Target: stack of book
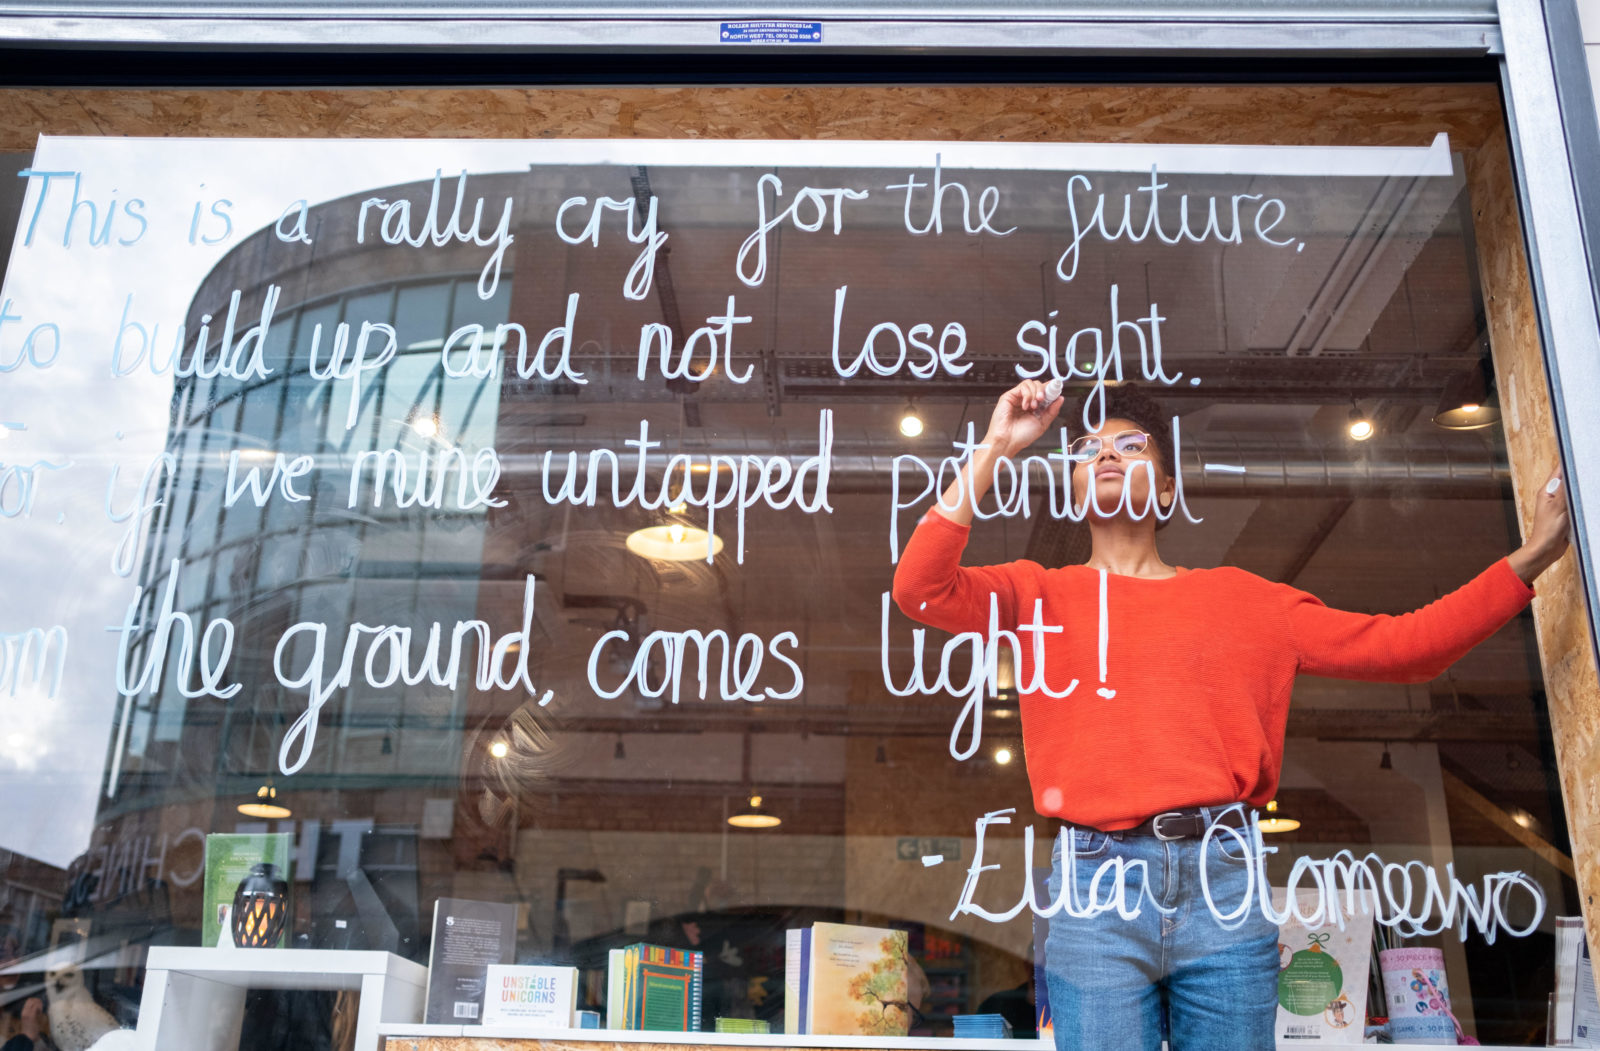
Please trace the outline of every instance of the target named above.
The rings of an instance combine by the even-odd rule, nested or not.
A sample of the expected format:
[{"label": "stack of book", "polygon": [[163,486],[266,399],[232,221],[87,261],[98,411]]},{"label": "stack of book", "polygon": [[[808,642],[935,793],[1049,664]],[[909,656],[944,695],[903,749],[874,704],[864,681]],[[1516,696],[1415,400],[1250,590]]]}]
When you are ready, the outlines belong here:
[{"label": "stack of book", "polygon": [[908,999],[908,939],[905,931],[816,922],[811,928],[788,930],[786,944],[785,995],[785,1033],[794,1034],[904,1036],[909,1034],[911,1008]]},{"label": "stack of book", "polygon": [[626,948],[609,950],[606,1028],[613,1029],[695,1032],[700,1031],[703,994],[703,953],[636,942]]},{"label": "stack of book", "polygon": [[967,1014],[953,1016],[954,1037],[961,1038],[1007,1039],[1012,1038],[1012,1028],[1001,1014]]},{"label": "stack of book", "polygon": [[715,1021],[715,1032],[720,1033],[753,1034],[765,1035],[770,1033],[770,1025],[766,1020],[739,1018],[719,1017]]}]

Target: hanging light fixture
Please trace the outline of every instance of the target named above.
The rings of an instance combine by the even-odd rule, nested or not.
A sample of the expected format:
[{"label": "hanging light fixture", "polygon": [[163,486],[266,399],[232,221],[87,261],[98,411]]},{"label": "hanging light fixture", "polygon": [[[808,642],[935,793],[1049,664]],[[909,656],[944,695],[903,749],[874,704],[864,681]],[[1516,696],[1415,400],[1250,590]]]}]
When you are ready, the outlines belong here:
[{"label": "hanging light fixture", "polygon": [[908,403],[899,421],[899,429],[902,435],[909,438],[919,437],[924,431],[924,423],[914,404]]},{"label": "hanging light fixture", "polygon": [[722,539],[694,526],[675,522],[669,524],[645,527],[635,531],[626,538],[627,549],[640,557],[664,561],[689,561],[704,560],[707,556],[709,539],[711,556],[720,553],[723,547]]},{"label": "hanging light fixture", "polygon": [[1501,419],[1487,360],[1481,358],[1475,364],[1450,377],[1432,420],[1435,425],[1447,430],[1475,430],[1491,426]]},{"label": "hanging light fixture", "polygon": [[1348,433],[1351,438],[1356,441],[1365,441],[1371,438],[1375,432],[1375,426],[1372,420],[1363,413],[1352,396],[1349,416]]},{"label": "hanging light fixture", "polygon": [[1393,770],[1393,764],[1391,754],[1387,742],[1385,742],[1379,765],[1379,769],[1384,770]]},{"label": "hanging light fixture", "polygon": [[614,749],[613,758],[618,761],[626,759],[626,752],[622,735],[618,734]]},{"label": "hanging light fixture", "polygon": [[763,797],[758,794],[752,794],[748,800],[748,809],[743,812],[731,815],[726,819],[729,825],[740,828],[753,829],[760,829],[776,827],[782,823],[778,816],[762,809]]},{"label": "hanging light fixture", "polygon": [[1293,818],[1285,816],[1280,812],[1278,803],[1275,799],[1268,802],[1265,808],[1266,816],[1259,819],[1258,826],[1261,832],[1267,834],[1287,832],[1295,830],[1301,827],[1301,822]]},{"label": "hanging light fixture", "polygon": [[1002,746],[995,751],[994,758],[997,763],[1003,765],[1009,764],[1012,760],[1013,756],[1012,750],[1008,747]]},{"label": "hanging light fixture", "polygon": [[261,819],[285,819],[292,816],[292,811],[276,801],[277,794],[274,786],[269,782],[258,787],[254,800],[240,804],[236,808],[239,813],[245,816]]}]

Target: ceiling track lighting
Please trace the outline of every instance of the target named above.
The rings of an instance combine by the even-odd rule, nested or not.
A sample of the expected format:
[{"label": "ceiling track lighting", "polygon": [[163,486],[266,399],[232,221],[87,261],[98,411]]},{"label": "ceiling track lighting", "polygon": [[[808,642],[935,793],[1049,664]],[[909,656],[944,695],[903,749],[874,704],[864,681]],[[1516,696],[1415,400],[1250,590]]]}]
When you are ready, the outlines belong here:
[{"label": "ceiling track lighting", "polygon": [[899,420],[899,430],[902,435],[909,438],[919,437],[924,432],[924,421],[913,403],[908,403]]},{"label": "ceiling track lighting", "polygon": [[1356,441],[1365,441],[1371,438],[1375,433],[1376,429],[1372,420],[1362,411],[1353,396],[1349,414],[1348,433],[1350,438]]}]

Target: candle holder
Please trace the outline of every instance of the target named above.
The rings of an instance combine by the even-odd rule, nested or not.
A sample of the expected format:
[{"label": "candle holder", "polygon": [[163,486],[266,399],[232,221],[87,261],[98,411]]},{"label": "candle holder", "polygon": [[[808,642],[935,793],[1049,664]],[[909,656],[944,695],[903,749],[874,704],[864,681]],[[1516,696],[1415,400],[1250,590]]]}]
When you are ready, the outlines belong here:
[{"label": "candle holder", "polygon": [[270,948],[278,945],[284,931],[288,915],[288,883],[278,877],[276,867],[269,863],[260,863],[253,866],[236,890],[231,913],[231,923],[234,945],[247,948]]}]

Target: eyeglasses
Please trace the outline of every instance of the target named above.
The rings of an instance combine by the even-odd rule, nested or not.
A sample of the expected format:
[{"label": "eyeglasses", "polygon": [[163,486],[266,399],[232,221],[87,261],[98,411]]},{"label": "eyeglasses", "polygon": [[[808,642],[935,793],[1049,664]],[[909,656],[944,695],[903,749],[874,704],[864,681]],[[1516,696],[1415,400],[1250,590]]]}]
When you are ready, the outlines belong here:
[{"label": "eyeglasses", "polygon": [[[1147,433],[1136,430],[1124,430],[1110,437],[1112,448],[1120,455],[1136,455],[1144,453],[1149,446],[1150,437]],[[1069,446],[1067,451],[1069,460],[1079,463],[1088,462],[1098,457],[1103,450],[1105,439],[1097,435],[1087,435],[1075,439]]]}]

